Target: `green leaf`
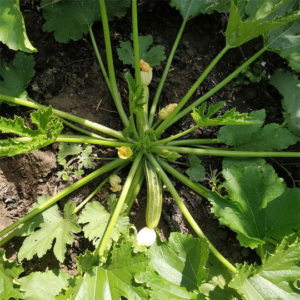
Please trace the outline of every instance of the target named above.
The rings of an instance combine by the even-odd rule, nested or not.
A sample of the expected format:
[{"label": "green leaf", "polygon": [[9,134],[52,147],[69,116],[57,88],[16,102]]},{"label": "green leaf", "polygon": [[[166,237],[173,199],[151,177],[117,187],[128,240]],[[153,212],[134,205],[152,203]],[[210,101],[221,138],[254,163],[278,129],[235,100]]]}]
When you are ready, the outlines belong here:
[{"label": "green leaf", "polygon": [[222,264],[211,252],[205,267],[209,270],[208,278],[200,286],[201,292],[211,300],[231,300],[235,298],[238,299],[240,298],[236,291],[228,287],[229,283],[232,279],[233,274],[229,270],[229,269]]},{"label": "green leaf", "polygon": [[[86,34],[92,26],[95,21],[101,20],[101,15],[99,3],[99,0],[61,0],[55,3],[53,0],[42,0],[41,3],[43,14],[46,21],[43,27],[44,31],[50,32],[54,31],[54,36],[57,41],[66,43],[71,39],[76,41],[82,38],[83,34]],[[108,19],[109,21],[116,17],[120,17],[124,16],[126,12],[126,8],[130,6],[130,0],[105,0]]]},{"label": "green leaf", "polygon": [[90,146],[86,146],[79,157],[79,161],[78,168],[79,170],[83,168],[89,169],[93,169],[97,166],[96,165],[93,160],[94,160],[94,158],[90,156],[92,152],[92,147]]},{"label": "green leaf", "polygon": [[149,252],[151,260],[151,263],[154,269],[162,278],[178,286],[184,287],[189,291],[198,290],[198,286],[207,278],[208,271],[205,267],[209,252],[207,240],[202,238],[194,238],[190,235],[183,235],[179,233],[171,233],[168,244],[167,241],[159,245],[155,244],[150,248]]},{"label": "green leaf", "polygon": [[276,14],[277,11],[281,11],[280,8],[291,0],[267,0],[263,1],[251,0],[231,0],[231,5],[230,14],[226,34],[226,44],[232,48],[237,47],[258,36],[272,30],[294,21],[300,17],[300,11],[293,11],[282,14]]},{"label": "green leaf", "polygon": [[82,146],[81,144],[71,143],[63,143],[65,142],[61,143],[60,142],[58,156],[57,155],[57,160],[59,164],[65,167],[67,167],[66,157],[68,156],[79,155],[82,151]]},{"label": "green leaf", "polygon": [[198,126],[202,127],[206,126],[229,125],[244,125],[255,124],[260,123],[260,121],[250,116],[246,113],[241,114],[237,112],[235,108],[228,111],[226,111],[224,115],[218,115],[215,119],[210,119],[213,115],[217,113],[223,107],[226,102],[223,101],[215,105],[210,105],[206,114],[205,115],[206,106],[207,108],[207,103],[202,104],[198,109],[193,109],[193,113],[191,114],[194,120]]},{"label": "green leaf", "polygon": [[172,0],[170,4],[171,6],[177,8],[175,9],[179,10],[184,20],[189,20],[199,15],[200,14],[210,14],[214,12],[215,11],[221,12],[225,12],[229,10],[230,4],[230,0],[219,0],[215,1],[207,0]]},{"label": "green leaf", "polygon": [[18,275],[24,271],[21,265],[18,265],[16,261],[10,261],[6,259],[5,254],[5,250],[0,249],[0,296],[1,300],[8,300],[12,298],[19,298],[23,299],[22,293],[20,291],[18,286],[16,285],[15,280],[17,279]]},{"label": "green leaf", "polygon": [[192,181],[197,181],[195,182],[203,181],[205,178],[206,171],[202,165],[201,161],[196,155],[192,154],[190,155],[189,156],[189,160],[191,167],[186,170],[186,172]]},{"label": "green leaf", "polygon": [[221,128],[219,132],[218,139],[223,143],[234,146],[236,150],[241,151],[278,151],[287,148],[291,145],[295,144],[298,140],[297,137],[288,130],[284,128],[281,128],[279,124],[274,123],[266,125],[262,128],[260,128],[264,121],[265,117],[265,113],[265,110],[255,111],[248,115],[261,121],[257,124],[251,125],[228,125]]},{"label": "green leaf", "polygon": [[[0,76],[4,79],[0,81],[0,88],[1,94],[9,96],[21,98],[27,101],[27,93],[25,90],[28,84],[31,80],[35,73],[34,68],[33,70],[35,64],[33,56],[29,55],[24,55],[26,54],[20,52],[15,55],[13,62],[7,63],[0,55]],[[10,1],[5,1],[5,3],[12,2]]]},{"label": "green leaf", "polygon": [[130,74],[126,74],[125,77],[128,84],[129,90],[129,101],[131,109],[131,110],[134,114],[138,114],[142,113],[143,108],[145,103],[146,103],[144,97],[144,89],[142,85],[137,85],[134,80],[132,76]]},{"label": "green leaf", "polygon": [[85,254],[80,254],[79,257],[75,257],[75,258],[77,265],[77,271],[82,274],[87,271],[91,269],[99,264],[99,256],[97,250],[94,252],[93,253],[87,250]]},{"label": "green leaf", "polygon": [[39,258],[46,254],[47,250],[51,249],[54,240],[55,240],[54,249],[54,253],[57,259],[61,262],[65,260],[66,244],[72,244],[74,240],[74,236],[70,232],[77,233],[81,231],[81,230],[77,223],[77,216],[73,212],[76,206],[75,204],[70,201],[64,206],[64,217],[61,217],[57,205],[53,205],[42,213],[44,221],[41,225],[40,229],[30,234],[25,240],[19,252],[18,256],[19,262],[26,258],[26,259],[30,260],[36,253]]},{"label": "green leaf", "polygon": [[13,156],[19,154],[25,153],[44,147],[50,144],[55,142],[63,127],[62,123],[52,114],[52,109],[50,106],[47,110],[43,111],[39,110],[31,114],[31,119],[32,123],[37,125],[37,129],[34,130],[26,126],[23,119],[16,115],[14,119],[7,119],[2,117],[0,120],[0,130],[4,133],[8,133],[15,134],[28,139],[23,140],[17,139],[0,140],[0,156]]},{"label": "green leaf", "polygon": [[25,292],[25,299],[36,300],[55,300],[55,296],[59,294],[63,288],[67,286],[70,276],[66,273],[61,270],[54,269],[54,270],[43,273],[37,272],[32,273],[28,276],[20,278],[18,282],[21,286],[21,290]]},{"label": "green leaf", "polygon": [[0,41],[7,45],[11,49],[15,50],[19,50],[30,53],[33,52],[37,52],[37,50],[33,47],[28,38],[26,32],[24,20],[22,14],[20,10],[19,0],[12,0],[8,1],[2,0],[0,8]]},{"label": "green leaf", "polygon": [[229,286],[238,290],[245,298],[250,300],[259,299],[270,300],[277,299],[292,300],[299,299],[299,290],[294,285],[295,281],[299,280],[300,276],[300,244],[298,240],[290,243],[287,239],[284,239],[273,254],[266,254],[261,266],[244,264],[245,265],[237,264],[237,273]]},{"label": "green leaf", "polygon": [[[79,223],[84,224],[83,229],[86,238],[93,242],[96,248],[98,246],[103,235],[105,231],[110,215],[100,203],[95,201],[87,204],[79,218]],[[119,216],[115,226],[110,236],[110,240],[107,244],[107,248],[111,247],[111,242],[119,240],[120,233],[127,230],[129,226],[129,218],[126,216]]]},{"label": "green leaf", "polygon": [[164,279],[157,274],[154,270],[149,268],[143,273],[139,274],[134,277],[138,283],[146,283],[147,287],[149,287],[153,290],[150,293],[151,298],[149,299],[156,300],[166,299],[179,300],[187,299],[189,300],[193,299],[197,299],[197,293],[188,292],[185,287],[182,287]]},{"label": "green leaf", "polygon": [[[153,38],[150,34],[146,36],[139,36],[140,59],[145,61],[152,67],[160,65],[162,61],[166,59],[164,52],[164,47],[159,45],[151,47],[153,43]],[[120,46],[117,50],[119,58],[125,64],[131,64],[134,68],[134,53],[133,46],[131,41],[127,41],[125,42],[120,42]]]},{"label": "green leaf", "polygon": [[139,273],[144,272],[149,262],[149,260],[144,253],[133,253],[132,248],[132,244],[126,243],[119,246],[115,246],[111,252],[111,256],[105,265],[94,267],[85,273],[84,277],[75,277],[65,294],[65,296],[57,297],[57,300],[61,300],[65,299],[72,300],[79,300],[83,299],[94,300],[102,299],[109,300],[118,300],[122,297],[132,300],[149,300],[148,290],[145,287],[134,282],[134,276]]},{"label": "green leaf", "polygon": [[209,200],[213,204],[212,211],[219,219],[220,224],[228,226],[234,231],[238,233],[238,238],[242,246],[255,248],[264,243],[271,237],[281,241],[283,237],[292,233],[294,229],[300,228],[299,210],[300,206],[300,190],[295,188],[293,189],[287,189],[283,180],[279,178],[272,167],[267,164],[261,166],[255,165],[241,166],[238,161],[237,165],[231,164],[228,168],[223,170],[223,175],[226,181],[223,185],[228,192],[229,197],[222,198],[218,195],[214,193],[210,193]]},{"label": "green leaf", "polygon": [[[281,27],[270,31],[264,37],[266,47],[267,45],[267,50],[272,51],[277,53],[281,56],[289,61],[291,67],[295,70],[299,72],[300,70],[300,35],[300,20],[295,21]],[[299,9],[299,0],[293,0],[285,5],[282,9],[282,14],[294,10]]]},{"label": "green leaf", "polygon": [[300,135],[300,82],[297,76],[287,71],[277,70],[271,78],[270,83],[275,87],[276,87],[283,97],[282,104],[283,108],[285,111],[285,118],[289,128],[295,135]]}]

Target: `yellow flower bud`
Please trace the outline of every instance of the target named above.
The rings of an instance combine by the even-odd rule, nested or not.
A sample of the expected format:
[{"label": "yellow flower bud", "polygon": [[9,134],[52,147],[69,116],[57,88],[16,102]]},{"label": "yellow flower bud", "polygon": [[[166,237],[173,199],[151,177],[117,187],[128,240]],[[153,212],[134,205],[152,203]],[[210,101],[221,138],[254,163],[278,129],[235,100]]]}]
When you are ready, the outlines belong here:
[{"label": "yellow flower bud", "polygon": [[145,72],[149,72],[153,70],[152,69],[148,63],[143,60],[142,61],[141,59],[140,64],[141,71]]},{"label": "yellow flower bud", "polygon": [[150,82],[151,84],[153,74],[152,71],[152,69],[148,63],[147,63],[143,60],[140,61],[141,75],[141,83],[144,85],[149,86]]},{"label": "yellow flower bud", "polygon": [[115,175],[111,175],[109,179],[109,184],[110,182],[111,187],[110,189],[114,192],[116,192],[121,191],[122,187],[120,184],[121,182],[121,178],[117,175],[113,174]]},{"label": "yellow flower bud", "polygon": [[131,148],[130,147],[122,146],[123,147],[119,147],[115,148],[118,149],[118,154],[119,158],[123,159],[127,159],[131,157],[133,154],[133,152]]},{"label": "yellow flower bud", "polygon": [[174,110],[177,106],[177,105],[175,102],[174,104],[170,104],[163,108],[159,111],[159,115],[160,119],[164,119],[163,120],[167,118]]}]

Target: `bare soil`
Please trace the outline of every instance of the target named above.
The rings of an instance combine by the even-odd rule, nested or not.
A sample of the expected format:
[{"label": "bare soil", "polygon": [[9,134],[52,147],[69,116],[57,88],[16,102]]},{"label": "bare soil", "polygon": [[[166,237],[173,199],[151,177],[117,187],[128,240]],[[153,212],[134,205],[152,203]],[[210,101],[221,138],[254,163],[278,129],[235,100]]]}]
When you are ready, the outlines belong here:
[{"label": "bare soil", "polygon": [[[40,1],[24,0],[21,4],[29,38],[38,50],[34,55],[36,73],[28,88],[30,97],[42,104],[51,105],[56,108],[102,124],[121,131],[122,125],[99,68],[88,36],[77,42],[71,41],[65,45],[56,42],[52,33],[44,33],[42,28],[45,21],[39,9]],[[0,230],[7,226],[24,215],[39,196],[46,194],[51,195],[79,179],[72,175],[67,182],[60,180],[56,173],[62,168],[57,165],[56,158],[59,144],[54,144],[44,149],[16,157],[0,159]],[[159,103],[160,107],[179,101],[185,94],[212,60],[225,45],[225,33],[228,15],[215,13],[211,15],[201,15],[188,23],[174,60]],[[173,178],[174,185],[206,235],[221,253],[233,263],[245,261],[250,262],[258,261],[256,253],[250,249],[241,247],[236,239],[236,235],[227,228],[222,228],[210,212],[210,203]],[[268,76],[259,83],[243,86],[237,91],[232,91],[232,83],[210,98],[208,103],[215,103],[226,99],[226,109],[236,107],[239,112],[249,112],[264,108],[267,113],[267,123],[282,123],[283,119],[280,94],[268,83]],[[152,34],[155,43],[165,46],[167,55],[170,51],[182,21],[180,14],[168,5],[168,1],[158,1],[144,0],[139,3],[139,29],[141,35]],[[238,67],[241,61],[255,53],[262,43],[261,39],[257,39],[239,48],[230,50],[213,70],[194,95],[192,101],[208,91]],[[60,264],[50,251],[41,259],[36,259],[24,263],[25,273],[61,267],[72,274],[76,271],[74,257],[94,247],[79,233],[73,246],[69,246],[65,263]],[[111,22],[111,35],[117,79],[126,112],[128,113],[127,90],[124,74],[127,70],[132,71],[131,67],[124,66],[117,56],[116,51],[120,41],[129,40],[131,31],[131,15],[129,11],[125,17]],[[159,226],[163,237],[167,238],[170,232],[175,231],[194,234],[168,191],[164,189],[163,213]],[[285,179],[289,187],[299,186],[300,178],[300,164],[298,159],[268,159],[280,176]],[[146,187],[144,186],[130,214],[131,220],[138,229],[145,226]],[[287,63],[275,54],[265,53],[262,60],[266,62],[264,69],[269,76],[278,68],[288,69]],[[86,186],[71,194],[64,202],[70,199],[79,204],[105,177],[105,175]],[[11,107],[3,103],[0,107],[0,115],[11,118],[16,114],[28,118],[30,110],[23,107]],[[208,174],[213,170],[221,171],[222,158],[209,156],[201,158]],[[192,125],[192,118],[188,115],[170,128],[164,135],[168,136],[187,129]],[[212,138],[217,136],[219,127],[201,128],[191,134],[188,138]],[[5,245],[8,258],[16,258],[16,254],[22,243],[23,238],[14,238]],[[93,28],[102,57],[105,58],[104,42],[101,23],[97,22]],[[150,100],[153,98],[164,68],[165,61],[163,65],[154,69],[154,79],[150,86]],[[115,149],[94,147],[94,152],[99,157],[105,158],[115,156]],[[15,53],[0,43],[0,54],[8,61],[13,59]],[[105,186],[93,199],[103,203],[110,192],[109,187]],[[175,164],[176,169],[184,173],[185,168]],[[125,180],[128,169],[121,174]],[[96,163],[100,166],[106,162],[100,160]],[[181,161],[186,162],[188,158],[184,156]],[[209,188],[209,181],[203,183]],[[296,145],[289,150],[296,150]],[[73,131],[66,127],[65,131]]]}]

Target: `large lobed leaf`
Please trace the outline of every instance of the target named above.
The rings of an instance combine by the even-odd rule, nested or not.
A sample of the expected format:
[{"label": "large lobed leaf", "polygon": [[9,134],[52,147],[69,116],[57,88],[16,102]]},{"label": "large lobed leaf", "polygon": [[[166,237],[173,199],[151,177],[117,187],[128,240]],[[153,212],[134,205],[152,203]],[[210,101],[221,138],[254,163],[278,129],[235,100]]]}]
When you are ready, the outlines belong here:
[{"label": "large lobed leaf", "polygon": [[17,116],[13,119],[7,119],[2,117],[0,120],[0,130],[4,133],[8,133],[17,135],[21,137],[28,138],[27,142],[21,142],[16,139],[0,140],[0,156],[13,156],[19,154],[25,153],[44,147],[50,144],[55,142],[58,136],[63,128],[63,126],[60,120],[56,119],[52,113],[52,109],[50,106],[47,110],[43,111],[39,110],[32,113],[31,118],[32,123],[38,127],[34,130],[29,127],[25,125],[24,121],[21,117]]},{"label": "large lobed leaf", "polygon": [[212,211],[219,219],[221,224],[229,227],[238,234],[238,238],[242,246],[255,248],[264,243],[271,237],[281,241],[287,235],[293,233],[293,229],[300,229],[300,190],[295,188],[293,189],[287,189],[283,180],[279,178],[272,167],[264,162],[259,166],[256,161],[247,160],[242,163],[240,162],[235,163],[231,160],[230,164],[226,163],[227,167],[222,172],[226,181],[223,185],[228,192],[229,197],[221,197],[215,193],[210,193],[209,200],[212,205]]},{"label": "large lobed leaf", "polygon": [[21,287],[19,288],[25,293],[25,297],[20,299],[40,300],[42,299],[45,300],[56,300],[55,296],[57,296],[61,291],[64,288],[68,285],[68,280],[70,277],[68,274],[61,270],[56,269],[43,273],[39,272],[35,272],[18,280]]},{"label": "large lobed leaf", "polygon": [[[62,0],[55,2],[52,0],[42,0],[41,5],[43,9],[43,14],[46,20],[46,22],[43,27],[44,31],[50,32],[54,31],[54,36],[57,41],[66,43],[71,39],[76,41],[82,38],[83,34],[86,34],[92,26],[95,21],[101,20],[101,16],[99,0]],[[130,5],[130,0],[105,0],[108,19],[111,20],[117,17],[125,16],[126,10]]]},{"label": "large lobed leaf", "polygon": [[210,105],[207,110],[207,114],[205,112],[207,105],[207,103],[202,104],[198,109],[193,109],[193,113],[191,114],[194,120],[198,126],[202,127],[206,126],[229,125],[240,125],[259,124],[260,120],[251,117],[246,113],[241,114],[237,112],[235,108],[228,111],[226,111],[224,115],[219,115],[211,120],[212,116],[219,112],[220,109],[224,106],[225,102],[223,101],[215,105]]},{"label": "large lobed leaf", "polygon": [[[72,244],[74,240],[74,236],[70,233],[77,233],[81,231],[80,227],[77,224],[77,216],[73,212],[75,208],[75,204],[69,201],[64,208],[64,217],[61,217],[57,205],[53,205],[42,213],[43,218],[43,222],[40,226],[39,230],[30,233],[30,234],[25,240],[18,254],[19,262],[26,258],[27,259],[31,259],[35,254],[39,257],[45,255],[48,250],[52,248],[52,245],[55,239],[53,251],[57,259],[61,262],[65,260],[66,244]],[[40,204],[48,200],[50,196],[38,199]]]},{"label": "large lobed leaf", "polygon": [[119,246],[114,246],[111,252],[111,255],[107,263],[101,266],[99,264],[91,269],[87,270],[84,276],[78,276],[71,280],[68,289],[56,298],[56,300],[96,300],[100,299],[111,300],[117,300],[121,299],[121,296],[131,300],[145,300],[150,299],[149,296],[148,291],[144,286],[136,284],[134,281],[134,275],[144,271],[149,263],[149,258],[143,253],[134,253],[132,250],[132,243],[123,243]]},{"label": "large lobed leaf", "polygon": [[[300,18],[299,6],[296,11],[290,11],[283,14],[281,7],[292,0],[266,0],[262,1],[254,0],[231,0],[230,16],[229,19],[226,34],[226,44],[232,48],[237,47],[258,36],[296,20]],[[276,13],[280,11],[280,14]]]},{"label": "large lobed leaf", "polygon": [[[108,222],[110,218],[110,215],[100,203],[95,201],[87,204],[79,218],[79,223],[84,224],[83,229],[86,238],[93,242],[96,247],[98,246],[102,237],[104,233]],[[109,241],[107,245],[108,249],[111,245],[112,241],[117,241],[119,238],[121,233],[127,230],[129,226],[129,218],[126,216],[119,216],[115,226],[112,231]]]},{"label": "large lobed leaf", "polygon": [[256,124],[248,125],[228,125],[221,128],[218,135],[218,139],[225,144],[234,146],[236,150],[241,151],[277,151],[288,148],[291,145],[295,144],[298,140],[295,135],[285,128],[283,128],[278,124],[273,123],[265,125],[263,128],[259,128],[263,125],[265,118],[265,110],[261,110],[259,111],[255,111],[249,114],[249,116],[261,121]]},{"label": "large lobed leaf", "polygon": [[210,14],[214,12],[215,11],[221,12],[225,12],[229,9],[230,5],[230,0],[217,0],[213,1],[209,0],[171,0],[170,6],[174,7],[179,10],[184,20],[189,20],[199,15],[200,14]]},{"label": "large lobed leaf", "polygon": [[[300,70],[300,35],[300,21],[299,19],[290,23],[266,33],[264,37],[264,41],[268,51],[272,51],[277,53],[281,56],[289,61],[291,67],[295,70],[299,72]],[[282,7],[280,11],[275,15],[281,14],[281,15],[300,8],[299,0],[292,0]]]},{"label": "large lobed leaf", "polygon": [[270,83],[275,87],[276,87],[283,97],[282,104],[283,108],[285,111],[285,118],[289,128],[295,135],[300,135],[300,82],[297,76],[287,71],[277,70],[271,78]]},{"label": "large lobed leaf", "polygon": [[0,7],[0,41],[7,45],[11,49],[16,50],[20,50],[25,52],[29,52],[29,53],[38,51],[32,46],[29,40],[26,33],[25,25],[24,20],[20,8],[19,0],[2,0]]},{"label": "large lobed leaf", "polygon": [[8,300],[14,298],[19,298],[23,299],[21,291],[19,290],[19,286],[15,284],[15,281],[19,275],[21,273],[24,271],[22,267],[15,262],[10,261],[5,258],[5,250],[0,249],[0,299],[3,300]]},{"label": "large lobed leaf", "polygon": [[[160,65],[162,61],[166,59],[163,46],[159,45],[151,47],[153,43],[153,38],[150,34],[146,36],[139,36],[139,45],[140,59],[145,61],[152,67]],[[131,64],[134,68],[134,51],[133,46],[131,41],[127,41],[125,42],[120,42],[120,46],[117,50],[119,58],[125,64]]]},{"label": "large lobed leaf", "polygon": [[[14,60],[8,64],[0,55],[0,76],[3,78],[0,81],[0,88],[1,94],[9,96],[21,98],[27,100],[27,93],[25,90],[28,84],[31,80],[35,73],[33,68],[35,64],[33,56],[27,55],[23,53],[19,52],[15,56]],[[9,0],[4,2],[10,2]]]},{"label": "large lobed leaf", "polygon": [[229,286],[238,290],[246,299],[253,300],[259,299],[270,300],[278,299],[291,300],[299,299],[300,295],[297,283],[300,277],[300,244],[298,239],[291,241],[287,238],[285,238],[273,254],[266,254],[262,262],[261,266],[256,265],[240,264],[237,265],[237,273],[229,285]]}]

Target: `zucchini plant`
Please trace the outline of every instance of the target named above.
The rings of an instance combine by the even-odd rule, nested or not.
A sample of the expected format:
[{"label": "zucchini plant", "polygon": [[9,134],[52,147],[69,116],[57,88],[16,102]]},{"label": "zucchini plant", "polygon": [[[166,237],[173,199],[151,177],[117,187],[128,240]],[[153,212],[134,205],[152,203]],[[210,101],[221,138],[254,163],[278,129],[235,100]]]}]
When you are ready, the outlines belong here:
[{"label": "zucchini plant", "polygon": [[[79,143],[116,147],[116,158],[53,196],[45,195],[37,200],[27,214],[0,232],[2,246],[15,236],[26,237],[18,254],[18,262],[6,260],[4,249],[0,251],[0,299],[114,299],[231,299],[235,298],[254,299],[299,299],[300,261],[300,243],[296,233],[300,226],[300,189],[290,189],[263,158],[270,157],[300,157],[298,152],[280,151],[297,143],[300,132],[299,104],[300,100],[299,80],[296,74],[300,71],[300,9],[298,0],[235,0],[215,1],[171,0],[170,5],[180,11],[183,21],[169,56],[154,99],[149,99],[149,87],[153,76],[152,69],[165,59],[164,50],[161,46],[151,47],[153,40],[151,36],[139,36],[137,0],[41,0],[41,10],[46,20],[43,30],[54,33],[56,41],[80,40],[84,34],[89,34],[101,70],[124,127],[122,132],[59,110],[39,104],[27,95],[26,88],[34,74],[34,59],[20,51],[9,64],[0,57],[0,101],[12,105],[20,105],[37,110],[31,114],[31,123],[35,124],[35,130],[17,115],[14,119],[0,118],[0,131],[11,135],[0,141],[0,156],[15,156],[58,142],[78,145],[74,147],[61,147],[60,163],[67,168],[66,155],[85,154]],[[158,111],[158,103],[177,48],[188,21],[201,14],[224,12],[230,10],[226,34],[226,45],[181,100],[177,103],[171,103]],[[205,102],[260,57],[266,51],[272,51],[287,59],[295,73],[279,70],[271,78],[271,83],[283,95],[284,124],[264,124],[266,116],[264,109],[247,114],[232,109],[220,114],[225,102],[207,106]],[[221,224],[236,232],[240,245],[257,250],[261,260],[260,264],[231,264],[207,238],[184,203],[170,179],[169,174],[212,203],[212,212]],[[52,246],[55,257],[63,263],[67,245],[74,243],[74,234],[81,232],[94,244],[94,252],[87,251],[77,257],[77,275],[71,276],[62,270],[23,274],[22,260],[44,256]],[[195,101],[189,101],[209,73],[227,52],[261,35],[264,43],[262,48],[212,89]],[[0,21],[0,40],[12,49],[29,53],[37,51],[28,40],[18,0],[0,0]],[[118,54],[123,63],[134,66],[134,76],[128,73],[125,77],[128,84],[128,99],[121,100],[115,73],[108,21],[124,16],[130,5],[132,13],[132,41],[121,42]],[[162,184],[166,186],[198,238],[173,232],[167,242],[160,241],[156,232],[162,210]],[[213,192],[200,183],[205,177],[205,171],[198,156],[224,156],[222,176],[226,180],[221,184],[214,180]],[[145,180],[147,187],[146,227],[136,234],[129,222],[128,214]],[[102,174],[108,174],[106,178],[93,193],[77,206],[71,201],[67,202],[61,215],[57,202]],[[187,130],[165,138],[160,138],[166,130],[190,112],[196,125]],[[205,126],[222,126],[216,139],[181,139],[197,129]],[[108,181],[113,191],[121,191],[118,199],[115,194],[107,199],[109,212],[98,202],[88,202]],[[102,21],[108,73],[102,59],[93,32],[93,23]],[[181,154],[189,154],[190,165],[184,176],[168,163],[176,163]],[[117,173],[130,165],[130,169],[123,186]],[[64,124],[78,131],[79,135],[61,134]],[[81,160],[82,166],[94,167],[93,158]],[[76,123],[98,131],[97,135],[76,125]],[[125,113],[123,105],[129,108],[129,114]],[[60,174],[67,178],[69,170]]]}]

